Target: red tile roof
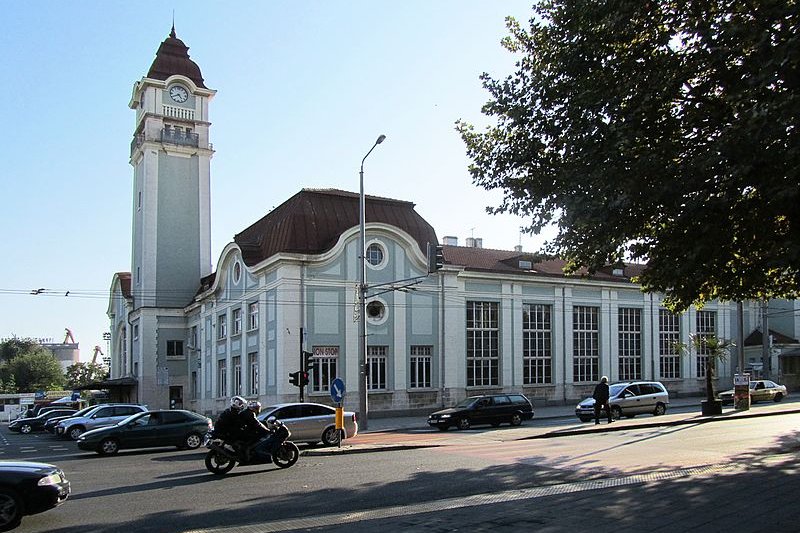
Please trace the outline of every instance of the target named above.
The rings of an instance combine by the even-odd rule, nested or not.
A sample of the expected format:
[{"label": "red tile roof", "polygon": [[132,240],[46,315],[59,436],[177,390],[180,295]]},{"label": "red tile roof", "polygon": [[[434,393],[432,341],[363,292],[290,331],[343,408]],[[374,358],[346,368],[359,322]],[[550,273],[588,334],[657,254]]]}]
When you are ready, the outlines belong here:
[{"label": "red tile roof", "polygon": [[[563,271],[566,261],[537,253],[499,250],[481,248],[453,246],[444,245],[443,250],[445,264],[462,267],[468,271],[479,271],[499,273],[554,277],[566,277]],[[629,282],[631,277],[640,275],[645,265],[632,264],[622,266],[622,276],[612,274],[615,268],[609,265],[589,276],[585,269],[570,277],[584,277],[597,280]]]},{"label": "red tile roof", "polygon": [[[278,253],[320,254],[330,250],[338,241],[343,232],[359,225],[359,194],[335,189],[303,189],[255,223],[235,236],[234,240],[242,251],[243,259],[248,266],[252,266]],[[373,196],[365,196],[365,219],[367,224],[377,222],[388,224],[400,228],[414,238],[423,254],[427,252],[427,243],[437,244],[438,240],[434,229],[414,209],[414,204],[410,202]]]}]

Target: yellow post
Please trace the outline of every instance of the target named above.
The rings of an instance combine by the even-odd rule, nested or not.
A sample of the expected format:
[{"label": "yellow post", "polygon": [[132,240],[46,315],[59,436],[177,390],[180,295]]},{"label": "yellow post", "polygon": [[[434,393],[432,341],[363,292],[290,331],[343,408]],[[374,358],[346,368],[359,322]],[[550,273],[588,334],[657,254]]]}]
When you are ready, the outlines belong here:
[{"label": "yellow post", "polygon": [[338,446],[340,449],[342,440],[344,440],[345,436],[343,417],[343,408],[340,403],[335,410],[335,423],[336,429],[339,434],[339,439]]}]

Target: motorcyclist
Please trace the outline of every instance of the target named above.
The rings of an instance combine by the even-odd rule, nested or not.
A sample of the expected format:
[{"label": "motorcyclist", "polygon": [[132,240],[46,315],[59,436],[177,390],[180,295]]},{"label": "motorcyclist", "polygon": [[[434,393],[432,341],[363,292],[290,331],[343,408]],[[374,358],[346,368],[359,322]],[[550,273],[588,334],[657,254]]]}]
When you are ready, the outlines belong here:
[{"label": "motorcyclist", "polygon": [[247,402],[242,396],[233,396],[230,401],[230,406],[223,411],[219,416],[212,431],[212,437],[222,439],[232,443],[243,440],[244,434],[241,426],[240,413],[247,409]]},{"label": "motorcyclist", "polygon": [[261,403],[257,401],[251,401],[247,404],[247,408],[239,412],[238,420],[244,434],[245,448],[245,460],[249,460],[252,454],[256,452],[262,438],[271,435],[270,430],[259,421],[257,417],[261,409]]}]

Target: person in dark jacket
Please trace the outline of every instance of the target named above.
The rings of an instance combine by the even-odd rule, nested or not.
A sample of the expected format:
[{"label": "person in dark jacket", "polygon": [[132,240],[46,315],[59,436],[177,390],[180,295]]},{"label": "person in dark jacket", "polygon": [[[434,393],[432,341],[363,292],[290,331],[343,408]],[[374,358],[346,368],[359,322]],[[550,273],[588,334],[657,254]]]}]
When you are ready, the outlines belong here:
[{"label": "person in dark jacket", "polygon": [[240,396],[234,396],[231,400],[230,406],[221,413],[213,427],[212,436],[218,438],[231,442],[243,440],[244,434],[242,430],[242,423],[239,417],[242,411],[247,409],[247,403],[245,399]]},{"label": "person in dark jacket", "polygon": [[609,398],[610,394],[607,376],[602,376],[600,381],[596,386],[593,393],[593,398],[595,401],[594,406],[595,424],[599,424],[599,417],[602,408],[605,408],[608,419],[608,423],[612,423],[613,421],[609,404]]},{"label": "person in dark jacket", "polygon": [[261,422],[259,421],[257,417],[261,409],[261,404],[257,401],[251,401],[246,405],[248,406],[239,413],[239,422],[244,434],[244,452],[245,460],[248,462],[253,455],[258,444],[262,438],[267,437],[271,434],[270,430]]}]

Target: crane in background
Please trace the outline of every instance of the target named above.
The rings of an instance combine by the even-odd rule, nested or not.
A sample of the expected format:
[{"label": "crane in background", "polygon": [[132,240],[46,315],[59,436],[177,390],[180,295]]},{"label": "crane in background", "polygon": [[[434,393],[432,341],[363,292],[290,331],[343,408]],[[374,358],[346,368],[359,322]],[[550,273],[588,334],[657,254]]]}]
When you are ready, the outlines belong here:
[{"label": "crane in background", "polygon": [[65,328],[65,338],[63,342],[63,344],[67,344],[68,341],[73,344],[77,344],[73,336],[72,332],[69,328]]},{"label": "crane in background", "polygon": [[91,362],[92,365],[96,364],[97,359],[98,355],[104,355],[104,353],[99,345],[94,346],[94,351],[93,356]]}]

